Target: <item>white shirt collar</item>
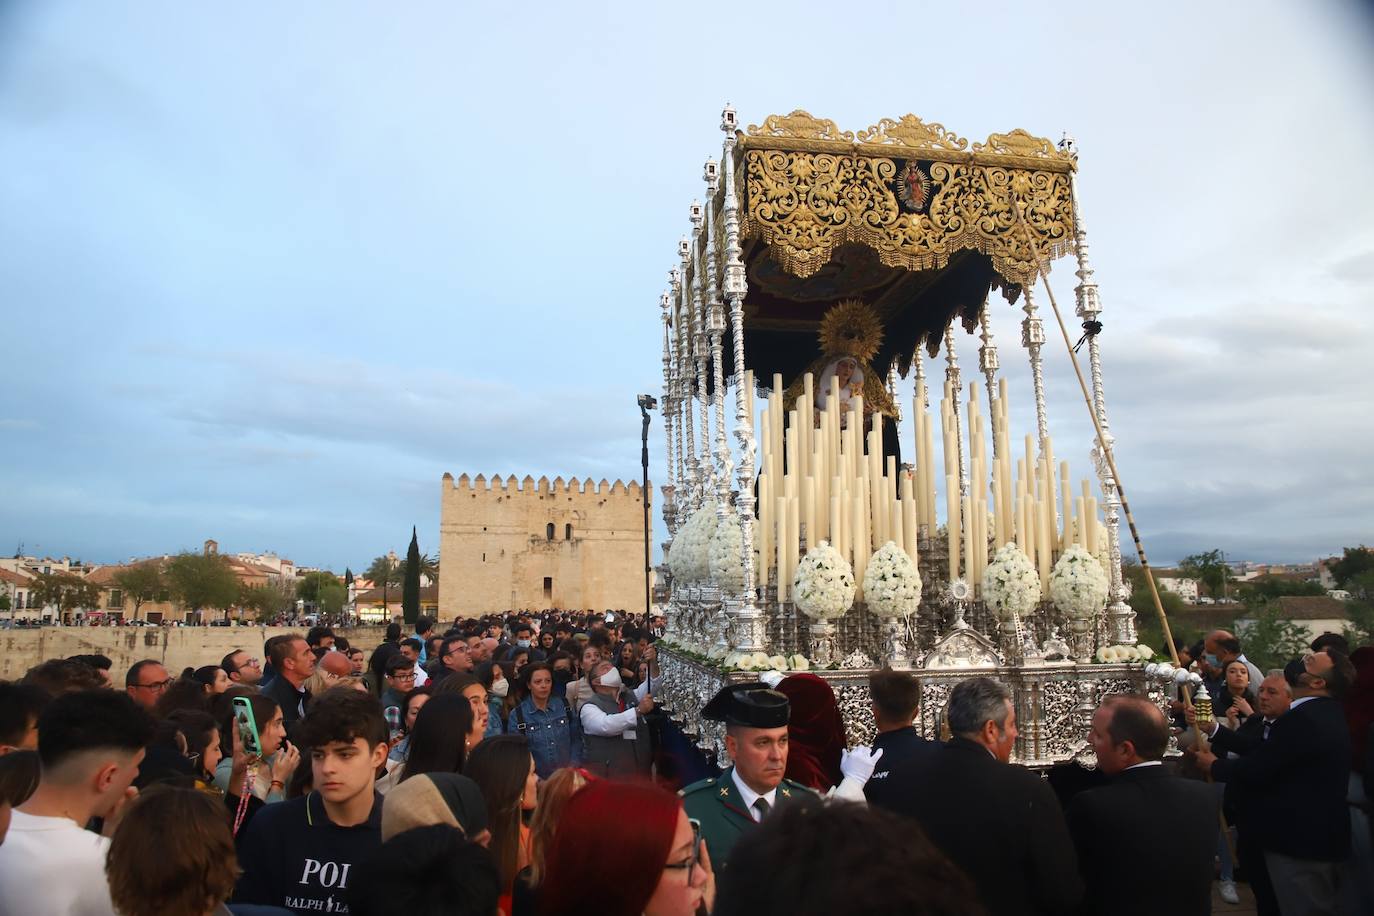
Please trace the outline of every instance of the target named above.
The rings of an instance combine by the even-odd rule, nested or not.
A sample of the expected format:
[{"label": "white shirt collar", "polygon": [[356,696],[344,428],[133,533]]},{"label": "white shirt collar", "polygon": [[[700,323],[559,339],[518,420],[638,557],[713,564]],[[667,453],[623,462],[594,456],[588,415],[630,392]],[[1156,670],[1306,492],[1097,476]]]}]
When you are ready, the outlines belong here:
[{"label": "white shirt collar", "polygon": [[754,807],[755,801],[760,798],[764,799],[771,808],[774,804],[776,793],[776,788],[762,795],[754,791],[743,781],[738,772],[737,768],[731,767],[731,778],[742,797],[747,811],[756,821],[760,820],[760,814]]},{"label": "white shirt collar", "polygon": [[1142,768],[1162,766],[1162,761],[1154,760],[1156,761],[1146,761],[1127,767],[1122,772]]},{"label": "white shirt collar", "polygon": [[1290,705],[1290,710],[1295,709],[1304,703],[1316,698],[1315,696],[1305,696],[1305,697],[1294,699]]}]

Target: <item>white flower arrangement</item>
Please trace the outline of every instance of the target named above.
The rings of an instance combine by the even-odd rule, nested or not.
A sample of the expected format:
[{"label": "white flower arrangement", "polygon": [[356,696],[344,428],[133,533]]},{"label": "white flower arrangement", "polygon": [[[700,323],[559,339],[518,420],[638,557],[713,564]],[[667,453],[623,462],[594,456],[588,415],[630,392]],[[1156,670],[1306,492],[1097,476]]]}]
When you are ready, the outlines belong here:
[{"label": "white flower arrangement", "polygon": [[690,516],[685,524],[677,531],[669,551],[669,565],[675,579],[684,584],[693,584],[705,580],[709,573],[709,546],[717,524],[717,520],[714,502],[707,502]]},{"label": "white flower arrangement", "polygon": [[1106,607],[1108,580],[1098,559],[1081,546],[1072,544],[1061,556],[1051,573],[1049,583],[1050,595],[1056,607],[1072,619],[1091,619]]},{"label": "white flower arrangement", "polygon": [[1026,616],[1035,608],[1041,598],[1041,584],[1038,574],[1025,553],[1015,543],[1008,543],[997,550],[984,575],[982,586],[983,601],[1003,620],[1009,619],[1014,615]]},{"label": "white flower arrangement", "polygon": [[742,529],[737,514],[729,511],[723,521],[718,520],[709,542],[708,561],[709,580],[715,585],[729,592],[736,592],[744,586],[744,572],[742,559],[743,545]]},{"label": "white flower arrangement", "polygon": [[916,613],[921,599],[922,581],[917,568],[908,555],[892,541],[888,541],[872,556],[866,569],[863,584],[864,599],[870,609],[879,617],[905,617]]},{"label": "white flower arrangement", "polygon": [[1101,647],[1096,654],[1096,660],[1103,664],[1150,662],[1154,656],[1154,650],[1143,644],[1132,646],[1120,645]]},{"label": "white flower arrangement", "polygon": [[800,561],[793,583],[795,604],[807,616],[815,620],[829,620],[841,618],[854,603],[855,586],[852,568],[842,555],[826,541],[821,541],[807,552],[806,556]]},{"label": "white flower arrangement", "polygon": [[808,671],[811,666],[804,655],[796,654],[790,656],[774,655],[770,656],[763,652],[747,653],[734,651],[725,656],[721,664],[724,670],[796,672]]}]

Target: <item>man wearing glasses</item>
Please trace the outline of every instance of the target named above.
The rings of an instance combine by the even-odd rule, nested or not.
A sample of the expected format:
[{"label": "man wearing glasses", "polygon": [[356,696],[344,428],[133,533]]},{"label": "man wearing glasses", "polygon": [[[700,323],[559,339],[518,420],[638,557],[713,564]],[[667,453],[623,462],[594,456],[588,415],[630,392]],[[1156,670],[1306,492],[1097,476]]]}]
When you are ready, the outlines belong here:
[{"label": "man wearing glasses", "polygon": [[151,712],[172,682],[167,670],[161,663],[150,659],[145,659],[135,663],[126,674],[126,691],[138,705]]},{"label": "man wearing glasses", "polygon": [[404,710],[404,698],[416,685],[415,661],[400,655],[395,655],[387,661],[385,671],[385,688],[380,698],[383,709],[393,706]]},{"label": "man wearing glasses", "polygon": [[470,648],[466,639],[460,636],[445,638],[440,646],[438,654],[441,666],[441,670],[434,679],[435,685],[454,673],[471,673],[474,667]]},{"label": "man wearing glasses", "polygon": [[245,650],[239,649],[228,654],[222,659],[221,666],[226,672],[231,681],[237,685],[257,687],[262,677],[261,663],[257,658],[249,655]]}]

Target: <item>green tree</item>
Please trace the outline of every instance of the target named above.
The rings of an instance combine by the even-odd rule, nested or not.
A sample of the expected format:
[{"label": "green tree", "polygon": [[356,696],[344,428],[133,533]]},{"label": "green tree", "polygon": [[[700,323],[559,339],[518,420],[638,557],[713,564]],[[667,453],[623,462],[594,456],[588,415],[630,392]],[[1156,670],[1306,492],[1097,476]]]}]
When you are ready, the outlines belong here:
[{"label": "green tree", "polygon": [[221,610],[227,621],[229,609],[237,603],[241,592],[240,584],[227,560],[218,554],[184,552],[171,559],[167,566],[166,579],[169,589],[186,609],[194,611],[205,609]]},{"label": "green tree", "polygon": [[365,573],[365,577],[371,581],[374,588],[379,587],[383,590],[384,607],[389,604],[389,589],[401,585],[402,566],[389,555],[376,557]]},{"label": "green tree", "polygon": [[1358,647],[1374,645],[1374,603],[1362,601],[1346,602],[1348,620],[1343,626],[1343,634],[1353,649]]},{"label": "green tree", "polygon": [[1198,579],[1206,589],[1208,594],[1214,597],[1221,595],[1230,575],[1229,567],[1224,563],[1220,548],[1188,556],[1179,562],[1178,569],[1180,573],[1190,578]]},{"label": "green tree", "polygon": [[113,577],[113,584],[123,591],[125,598],[133,602],[133,620],[140,620],[140,610],[143,603],[155,600],[156,596],[166,588],[159,562],[154,561],[135,564],[118,570]]},{"label": "green tree", "polygon": [[41,606],[56,606],[61,612],[69,612],[81,609],[93,609],[99,606],[100,590],[98,586],[72,573],[57,571],[50,573],[40,573],[35,576],[31,591],[36,597]]},{"label": "green tree", "polygon": [[294,606],[297,592],[291,582],[279,577],[271,577],[265,585],[254,586],[244,589],[240,597],[240,604],[244,609],[253,611],[257,622],[267,622],[290,613]]},{"label": "green tree", "polygon": [[1343,557],[1331,566],[1331,573],[1338,587],[1349,588],[1348,583],[1353,579],[1362,574],[1374,572],[1374,549],[1361,544],[1359,547],[1346,547],[1343,551]]},{"label": "green tree", "polygon": [[1343,587],[1351,592],[1353,596],[1362,601],[1374,601],[1374,569],[1356,574],[1344,580]]},{"label": "green tree", "polygon": [[419,564],[419,569],[421,576],[426,577],[430,580],[432,584],[437,584],[440,572],[439,560],[430,556],[427,552],[420,555]]},{"label": "green tree", "polygon": [[419,617],[421,561],[416,528],[412,527],[412,539],[408,548],[404,569],[403,584],[403,618],[406,623],[413,624]]},{"label": "green tree", "polygon": [[347,591],[342,582],[332,572],[322,571],[313,571],[302,576],[296,587],[296,596],[318,613],[332,615],[338,613],[347,599]]},{"label": "green tree", "polygon": [[1295,622],[1280,616],[1279,608],[1275,603],[1265,608],[1254,618],[1254,622],[1243,627],[1237,620],[1235,632],[1242,640],[1245,656],[1263,672],[1282,667],[1293,658],[1302,656],[1307,650],[1310,638],[1306,628]]},{"label": "green tree", "polygon": [[[1163,635],[1163,629],[1159,622],[1159,616],[1150,593],[1144,570],[1134,559],[1123,560],[1122,567],[1123,578],[1131,588],[1128,603],[1135,613],[1139,640],[1167,656],[1168,652]],[[1186,638],[1190,635],[1181,631],[1186,604],[1178,594],[1159,587],[1159,596],[1172,632],[1175,638]]]},{"label": "green tree", "polygon": [[1246,584],[1240,591],[1241,601],[1252,609],[1258,610],[1268,606],[1273,599],[1286,596],[1316,596],[1325,595],[1325,590],[1318,582],[1300,581],[1274,576],[1260,576]]}]

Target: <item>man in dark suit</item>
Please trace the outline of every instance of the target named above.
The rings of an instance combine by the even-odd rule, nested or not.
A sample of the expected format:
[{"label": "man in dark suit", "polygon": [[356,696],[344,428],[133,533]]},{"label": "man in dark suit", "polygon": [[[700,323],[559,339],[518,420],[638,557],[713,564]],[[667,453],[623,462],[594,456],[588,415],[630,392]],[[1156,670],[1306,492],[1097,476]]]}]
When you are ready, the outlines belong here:
[{"label": "man in dark suit", "polygon": [[1350,753],[1349,736],[1339,699],[1354,679],[1353,665],[1343,656],[1320,652],[1308,656],[1288,676],[1294,697],[1290,710],[1271,724],[1269,738],[1239,759],[1219,758],[1208,750],[1197,753],[1198,765],[1209,769],[1213,777],[1243,792],[1245,830],[1263,850],[1268,873],[1282,913],[1339,914],[1339,880],[1342,866],[1350,851],[1350,820],[1346,805]]},{"label": "man in dark suit", "polygon": [[[1264,677],[1257,690],[1256,715],[1249,716],[1235,731],[1219,723],[1211,738],[1211,745],[1215,754],[1240,757],[1250,753],[1268,738],[1275,721],[1289,710],[1293,691],[1281,672]],[[1244,788],[1230,783],[1226,790],[1224,808],[1228,822],[1235,825],[1237,833],[1237,857],[1255,896],[1257,916],[1279,916],[1279,907],[1267,871],[1263,850],[1259,845],[1253,830],[1245,824],[1250,808],[1246,801]],[[1195,714],[1190,706],[1186,711],[1189,724],[1195,726]]]},{"label": "man in dark suit", "polygon": [[293,743],[297,743],[298,723],[304,715],[305,706],[311,696],[303,685],[315,671],[316,657],[305,639],[297,634],[287,634],[270,641],[269,654],[272,665],[279,675],[261,692],[278,703],[288,737]]},{"label": "man in dark suit", "polygon": [[1018,733],[1010,690],[991,678],[972,678],[957,685],[951,692],[945,717],[954,737],[932,754],[896,767],[889,778],[905,788],[891,803],[891,809],[916,819],[937,847],[970,877],[978,889],[981,902],[990,914],[1059,914],[1073,911],[1081,901],[1083,886],[1077,870],[1075,852],[1060,806],[1048,785],[1033,772],[1007,764]]},{"label": "man in dark suit", "polygon": [[[1112,779],[1107,785],[1077,794],[1068,808],[1068,823],[1079,857],[1079,867],[1087,888],[1082,913],[1155,915],[1162,912],[1203,916],[1211,912],[1212,861],[1215,850],[1218,805],[1215,793],[1206,783],[1183,779],[1166,770],[1161,762],[1168,743],[1168,725],[1160,709],[1141,696],[1124,694],[1108,696],[1094,714],[1089,735],[1101,771]],[[1152,870],[1167,880],[1138,882],[1141,862],[1149,862]]]},{"label": "man in dark suit", "polygon": [[910,789],[890,778],[893,770],[909,762],[922,760],[939,751],[940,745],[921,736],[912,724],[919,710],[920,684],[911,674],[886,668],[870,675],[869,682],[873,716],[878,734],[873,743],[873,750],[883,752],[864,790],[869,804],[892,809],[892,799]]}]

